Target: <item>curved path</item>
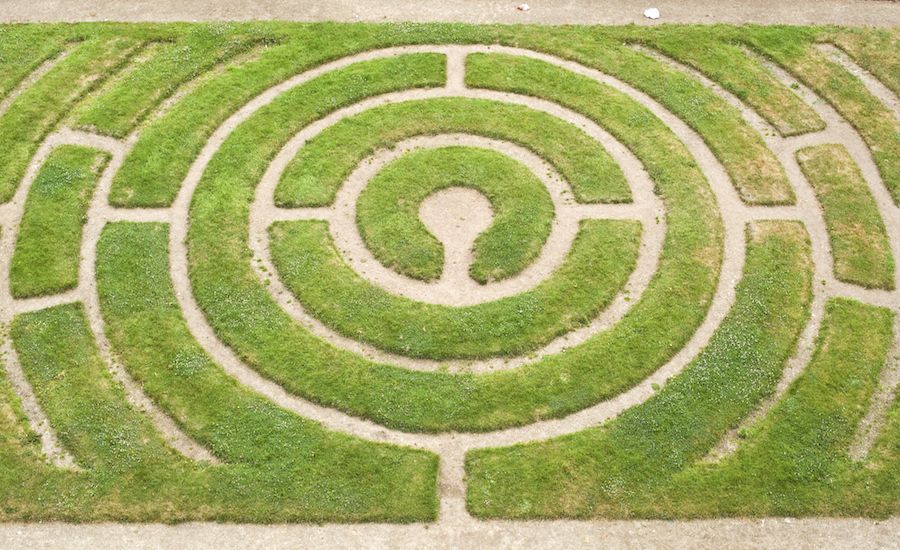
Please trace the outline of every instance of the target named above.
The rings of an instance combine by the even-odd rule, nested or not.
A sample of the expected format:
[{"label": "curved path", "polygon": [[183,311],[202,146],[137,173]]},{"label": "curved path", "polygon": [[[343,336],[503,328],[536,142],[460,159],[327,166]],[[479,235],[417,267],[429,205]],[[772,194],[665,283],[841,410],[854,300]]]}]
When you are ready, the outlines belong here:
[{"label": "curved path", "polygon": [[[140,388],[116,362],[105,339],[94,277],[95,246],[105,222],[117,220],[170,222],[171,273],[177,296],[191,330],[204,349],[234,378],[284,407],[333,429],[366,438],[426,448],[441,455],[440,487],[442,508],[439,529],[463,528],[473,521],[465,512],[463,458],[466,451],[481,447],[506,445],[570,433],[605,421],[654,395],[654,386],[679,373],[704,347],[733,304],[745,254],[744,227],[749,221],[765,219],[793,219],[802,221],[810,234],[816,282],[811,317],[774,397],[746,422],[762,416],[808,363],[827,298],[843,295],[897,311],[894,357],[900,356],[900,291],[869,290],[836,281],[822,210],[794,157],[795,150],[813,144],[842,143],[861,169],[885,222],[894,257],[900,259],[900,209],[893,202],[860,135],[829,106],[779,68],[770,67],[781,80],[791,83],[828,124],[824,131],[781,139],[764,120],[734,97],[694,71],[654,53],[649,54],[690,73],[730,102],[760,134],[785,168],[798,201],[794,207],[747,207],[740,201],[724,169],[697,133],[646,94],[605,74],[570,61],[530,51],[496,46],[414,46],[371,51],[323,65],[276,85],[244,106],[217,129],[193,164],[171,209],[125,210],[108,207],[107,196],[111,180],[137,136],[120,141],[63,129],[45,139],[13,201],[0,208],[0,323],[7,323],[15,314],[77,300],[85,302],[93,330],[105,359],[135,406],[146,411],[175,448],[198,461],[216,459],[189,438],[141,392]],[[539,59],[611,86],[642,104],[663,121],[689,149],[711,185],[725,225],[725,248],[719,282],[706,318],[686,346],[663,367],[625,393],[566,417],[486,434],[408,434],[320,406],[290,394],[242,363],[236,355],[218,340],[193,297],[188,276],[186,238],[191,197],[207,164],[231,132],[242,122],[284,92],[326,72],[360,61],[405,53],[438,51],[448,55],[448,83],[444,90],[402,92],[376,98],[334,113],[304,130],[281,151],[259,186],[251,229],[254,252],[273,273],[265,240],[258,239],[270,221],[306,215],[334,219],[335,214],[324,208],[307,215],[272,207],[270,197],[284,167],[305,140],[341,118],[383,102],[447,95],[459,95],[519,103],[572,121],[604,144],[623,169],[636,199],[635,206],[597,206],[594,215],[631,217],[643,221],[646,232],[637,269],[627,284],[633,294],[642,292],[655,268],[665,230],[649,222],[662,209],[639,162],[623,147],[588,120],[551,103],[522,96],[466,89],[463,83],[463,59],[468,53],[491,51]],[[8,288],[9,262],[27,191],[45,157],[56,145],[73,142],[109,151],[113,156],[92,202],[83,240],[79,287],[59,296],[13,301]],[[16,363],[15,355],[6,341],[6,366],[32,425],[36,427],[48,456],[59,465],[72,466],[71,458],[59,446]],[[413,368],[434,368],[428,363],[396,357],[343,338],[322,326],[286,298],[286,291],[276,281],[272,293],[283,307],[322,337],[354,351]],[[896,362],[884,371],[883,383],[862,426],[853,456],[863,460],[896,389],[900,367]],[[554,341],[539,353],[552,353],[614,323],[628,308],[619,297],[599,318],[566,341]],[[735,446],[733,439],[725,438],[717,452],[719,456]],[[540,260],[551,272],[554,260]],[[497,368],[497,364],[486,362],[479,369]],[[531,359],[519,358],[511,362],[513,367]],[[369,527],[347,526],[348,532]],[[900,289],[900,270],[894,276]]]}]

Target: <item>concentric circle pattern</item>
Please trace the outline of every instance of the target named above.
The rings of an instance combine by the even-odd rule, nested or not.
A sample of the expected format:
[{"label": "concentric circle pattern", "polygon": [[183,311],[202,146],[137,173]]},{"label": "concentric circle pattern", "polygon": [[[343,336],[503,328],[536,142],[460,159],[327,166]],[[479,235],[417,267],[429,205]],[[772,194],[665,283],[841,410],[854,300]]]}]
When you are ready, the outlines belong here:
[{"label": "concentric circle pattern", "polygon": [[328,45],[294,27],[234,26],[165,29],[172,34],[146,39],[112,28],[74,40],[62,30],[22,52],[35,60],[0,104],[0,200],[0,321],[10,325],[0,406],[4,410],[0,465],[29,497],[4,503],[2,518],[289,521],[451,521],[467,518],[703,517],[713,515],[897,514],[897,387],[900,338],[899,118],[896,85],[870,53],[859,57],[851,35],[818,36],[791,31],[664,29],[639,41],[628,28],[597,37],[583,29],[503,30],[334,27]]}]

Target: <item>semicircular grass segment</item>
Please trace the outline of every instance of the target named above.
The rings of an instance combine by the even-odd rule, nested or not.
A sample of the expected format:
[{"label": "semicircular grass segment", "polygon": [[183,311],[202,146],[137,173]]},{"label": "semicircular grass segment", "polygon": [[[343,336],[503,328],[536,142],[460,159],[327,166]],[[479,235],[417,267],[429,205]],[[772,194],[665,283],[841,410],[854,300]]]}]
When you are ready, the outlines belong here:
[{"label": "semicircular grass segment", "polygon": [[366,281],[343,261],[330,236],[325,221],[278,222],[270,230],[273,259],[284,283],[310,313],[345,336],[363,340],[382,349],[409,356],[439,360],[454,358],[471,359],[518,354],[534,350],[554,338],[591,321],[613,298],[634,268],[640,243],[640,223],[635,221],[609,220],[584,220],[566,262],[550,277],[530,291],[501,299],[465,307],[454,307],[420,302],[392,294]]},{"label": "semicircular grass segment", "polygon": [[475,257],[469,271],[471,278],[482,284],[511,277],[519,273],[537,257],[549,234],[554,213],[554,206],[548,191],[542,182],[522,164],[495,151],[471,147],[445,147],[413,151],[395,160],[383,168],[362,191],[356,204],[357,224],[366,246],[381,263],[411,278],[430,281],[439,279],[444,269],[444,249],[440,241],[428,231],[418,214],[422,201],[435,192],[452,187],[467,187],[479,191],[490,201],[493,213],[492,224],[476,238],[472,252]]},{"label": "semicircular grass segment", "polygon": [[38,173],[28,193],[10,268],[10,291],[15,298],[26,298],[57,293],[76,287],[78,283],[80,255],[83,227],[95,188],[110,156],[105,152],[81,146],[63,145],[52,151]]},{"label": "semicircular grass segment", "polygon": [[522,106],[489,100],[447,97],[390,104],[374,108],[343,120],[328,128],[306,143],[285,170],[275,193],[275,204],[285,207],[327,206],[333,202],[337,190],[355,166],[378,149],[390,148],[400,141],[414,136],[453,133],[470,134],[512,142],[530,150],[552,165],[570,185],[577,201],[587,203],[618,203],[631,202],[630,190],[620,167],[601,145],[576,126],[546,113]]},{"label": "semicircular grass segment", "polygon": [[[293,135],[328,111],[383,91],[375,87],[347,88],[343,79],[353,77],[353,71],[384,70],[367,62],[317,78],[285,94],[244,122],[226,139],[207,167],[192,198],[188,236],[189,270],[194,296],[220,339],[233,349],[244,362],[294,394],[391,427],[412,431],[486,431],[569,414],[623,391],[666,363],[686,343],[704,319],[717,284],[723,249],[723,232],[711,188],[683,143],[651,112],[627,96],[584,77],[562,71],[557,79],[532,83],[534,94],[551,99],[577,88],[582,102],[575,107],[606,128],[643,162],[667,208],[667,233],[656,272],[640,299],[617,325],[580,345],[516,369],[480,375],[414,371],[371,361],[322,341],[280,309],[251,265],[248,241],[250,208],[256,187],[271,160]],[[421,102],[417,115],[441,104]],[[403,58],[378,61],[402,66]],[[351,134],[365,138],[367,132],[356,129]]]}]

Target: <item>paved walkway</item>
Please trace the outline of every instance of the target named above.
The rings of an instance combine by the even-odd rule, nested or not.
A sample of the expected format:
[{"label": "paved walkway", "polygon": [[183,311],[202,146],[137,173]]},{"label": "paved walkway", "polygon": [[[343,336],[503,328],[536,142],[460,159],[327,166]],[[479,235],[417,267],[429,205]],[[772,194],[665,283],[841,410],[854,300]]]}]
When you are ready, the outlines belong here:
[{"label": "paved walkway", "polygon": [[346,21],[386,22],[393,21],[449,21],[474,23],[602,24],[652,23],[642,15],[645,8],[657,7],[663,16],[655,23],[750,23],[831,24],[869,26],[900,26],[900,3],[887,0],[745,0],[737,1],[699,0],[529,0],[530,10],[523,12],[515,8],[525,0],[273,0],[251,2],[243,0],[142,0],[125,2],[118,0],[0,0],[0,21],[192,21],[237,20]]}]

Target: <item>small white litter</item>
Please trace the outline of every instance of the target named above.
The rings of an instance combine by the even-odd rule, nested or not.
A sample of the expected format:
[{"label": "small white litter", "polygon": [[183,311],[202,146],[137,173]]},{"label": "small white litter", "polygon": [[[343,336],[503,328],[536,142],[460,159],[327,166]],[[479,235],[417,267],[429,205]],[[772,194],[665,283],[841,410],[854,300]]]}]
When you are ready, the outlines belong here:
[{"label": "small white litter", "polygon": [[644,10],[643,15],[647,18],[656,20],[660,18],[660,12],[658,8],[649,8]]},{"label": "small white litter", "polygon": [[515,8],[519,11],[521,11],[525,12],[530,10],[530,6],[526,3],[522,3],[524,4],[520,4]]}]

